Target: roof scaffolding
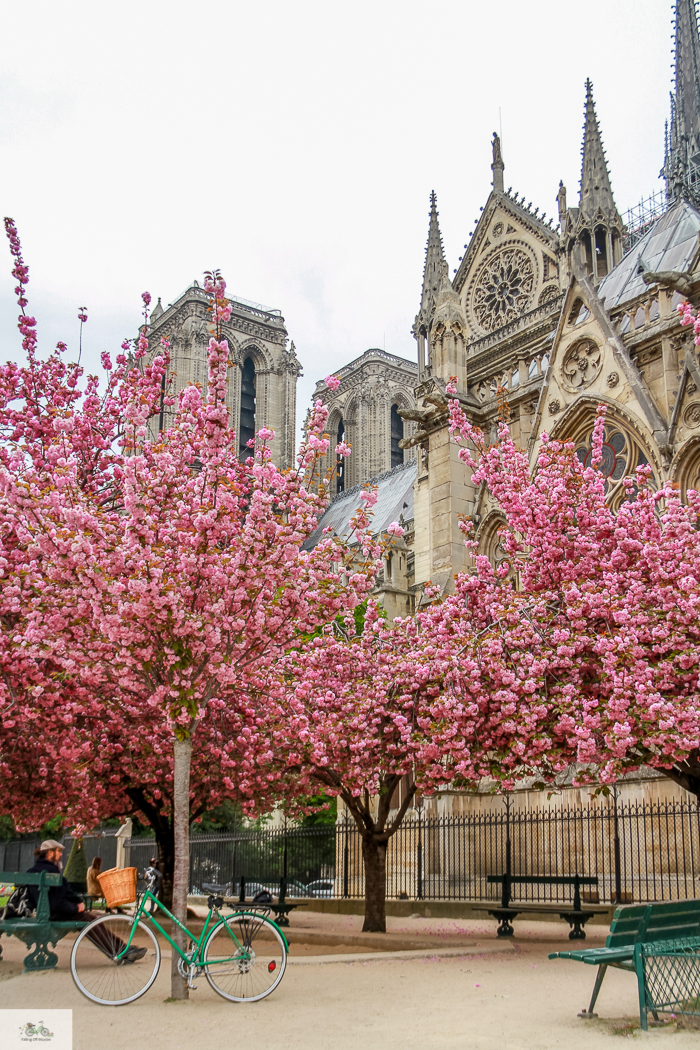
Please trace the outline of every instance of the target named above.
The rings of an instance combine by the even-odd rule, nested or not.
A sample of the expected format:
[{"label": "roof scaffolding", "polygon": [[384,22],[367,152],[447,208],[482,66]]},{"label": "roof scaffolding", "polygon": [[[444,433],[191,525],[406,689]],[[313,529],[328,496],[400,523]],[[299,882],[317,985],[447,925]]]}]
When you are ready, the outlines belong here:
[{"label": "roof scaffolding", "polygon": [[661,216],[668,206],[668,202],[664,191],[660,190],[646,198],[641,199],[639,203],[628,210],[623,217],[626,229],[624,237],[624,249],[625,255],[643,238],[657,219]]}]

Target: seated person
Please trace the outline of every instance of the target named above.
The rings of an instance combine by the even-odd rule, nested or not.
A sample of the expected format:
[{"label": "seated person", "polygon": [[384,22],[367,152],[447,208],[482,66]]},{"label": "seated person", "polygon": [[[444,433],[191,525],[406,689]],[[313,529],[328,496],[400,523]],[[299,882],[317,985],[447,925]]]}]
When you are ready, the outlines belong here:
[{"label": "seated person", "polygon": [[[63,877],[61,885],[49,889],[48,896],[51,920],[59,921],[72,920],[80,920],[88,923],[100,917],[97,913],[85,910],[85,905],[80,896],[74,892]],[[27,872],[31,873],[61,873],[63,845],[55,840],[45,840],[35,852],[36,862]],[[111,958],[124,948],[124,942],[98,926],[87,936],[102,951]],[[123,961],[130,963],[142,958],[146,954],[147,948],[131,947]],[[35,910],[38,904],[39,892],[38,886],[28,886],[28,894]]]},{"label": "seated person", "polygon": [[102,857],[95,857],[87,871],[86,879],[87,881],[87,891],[89,896],[96,900],[103,898],[104,895],[98,880],[98,877],[101,872]]}]

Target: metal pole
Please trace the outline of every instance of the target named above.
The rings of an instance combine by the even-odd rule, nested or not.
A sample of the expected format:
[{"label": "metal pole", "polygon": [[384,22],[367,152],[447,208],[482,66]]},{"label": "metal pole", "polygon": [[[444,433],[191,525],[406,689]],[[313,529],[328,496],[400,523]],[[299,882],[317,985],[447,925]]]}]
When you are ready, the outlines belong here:
[{"label": "metal pole", "polygon": [[343,897],[347,898],[349,894],[348,884],[349,878],[349,825],[346,817],[343,823],[344,823],[344,838],[343,861]]},{"label": "metal pole", "polygon": [[510,796],[506,796],[504,800],[506,807],[506,837],[505,852],[506,868],[503,882],[502,893],[502,901],[501,906],[506,908],[510,905],[511,891],[511,849],[510,826],[510,807],[511,801]]},{"label": "metal pole", "polygon": [[622,904],[621,871],[621,856],[617,802],[617,786],[613,784],[614,828],[614,838],[613,842],[614,850],[615,895],[615,904]]},{"label": "metal pole", "polygon": [[285,832],[283,859],[283,875],[280,881],[280,886],[279,903],[283,905],[286,901],[287,878],[288,870],[288,854],[286,832]]},{"label": "metal pole", "polygon": [[422,815],[419,811],[418,824],[417,864],[417,899],[423,899],[423,849],[421,833]]}]

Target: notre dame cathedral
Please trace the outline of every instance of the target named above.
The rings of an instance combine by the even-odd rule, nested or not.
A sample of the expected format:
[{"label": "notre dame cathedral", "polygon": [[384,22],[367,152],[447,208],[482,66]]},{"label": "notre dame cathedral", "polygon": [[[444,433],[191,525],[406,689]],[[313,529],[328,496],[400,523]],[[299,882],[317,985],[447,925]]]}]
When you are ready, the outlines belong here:
[{"label": "notre dame cathedral", "polygon": [[[658,484],[670,478],[683,490],[700,485],[700,371],[691,329],[681,327],[676,306],[685,299],[700,305],[700,41],[694,0],[677,0],[675,11],[675,82],[661,174],[666,188],[623,219],[615,202],[590,81],[586,83],[581,181],[575,206],[561,182],[557,192],[558,226],[510,187],[504,188],[504,162],[497,134],[492,142],[492,189],[452,277],[444,254],[435,194],[431,194],[428,237],[419,308],[412,330],[418,347],[414,384],[393,385],[401,369],[388,360],[369,379],[363,357],[340,370],[341,388],[329,399],[339,427],[357,426],[357,405],[362,403],[368,425],[357,441],[385,451],[356,465],[351,484],[377,474],[379,527],[396,517],[400,472],[413,477],[413,500],[402,499],[406,551],[393,552],[382,583],[388,612],[404,616],[418,606],[427,580],[449,589],[454,573],[467,568],[467,556],[459,526],[460,514],[473,519],[482,551],[498,562],[502,514],[487,492],[472,485],[449,435],[445,388],[450,376],[457,376],[458,396],[470,420],[494,439],[499,416],[498,392],[508,400],[512,435],[535,463],[542,433],[575,443],[581,460],[588,459],[596,405],[607,405],[603,468],[610,503],[623,499],[622,479],[640,464],[648,463]],[[337,497],[323,520],[340,531],[355,505],[346,492]],[[414,458],[395,467],[393,442]]]},{"label": "notre dame cathedral", "polygon": [[[467,556],[458,524],[460,514],[472,518],[483,551],[498,562],[502,514],[485,491],[472,485],[449,435],[445,388],[450,377],[457,376],[458,396],[470,420],[495,438],[500,398],[508,401],[512,434],[535,462],[542,432],[576,443],[581,460],[588,458],[596,405],[608,406],[603,463],[611,504],[623,498],[622,479],[640,464],[648,462],[658,483],[670,478],[683,490],[700,485],[700,371],[691,329],[680,327],[677,305],[685,299],[700,307],[700,42],[694,0],[677,0],[675,7],[675,81],[661,174],[666,188],[623,217],[615,202],[590,80],[586,85],[581,181],[575,205],[560,182],[557,195],[558,225],[504,183],[505,164],[497,134],[492,143],[492,190],[452,275],[443,250],[435,193],[431,194],[427,245],[419,307],[412,329],[417,345],[417,362],[371,349],[335,372],[341,386],[333,393],[320,381],[314,393],[328,402],[331,442],[344,437],[354,449],[337,476],[333,501],[321,522],[342,534],[357,506],[357,488],[371,481],[378,489],[375,524],[380,531],[392,520],[402,520],[407,534],[386,562],[380,593],[390,616],[406,615],[418,607],[427,580],[448,589],[455,573],[467,568]],[[294,461],[296,381],[300,368],[280,313],[232,298],[233,314],[226,334],[233,351],[229,401],[242,446],[263,423],[276,431],[275,461],[286,467]],[[204,378],[207,302],[196,283],[165,311],[159,305],[153,313],[152,336],[169,335],[179,384]]]}]

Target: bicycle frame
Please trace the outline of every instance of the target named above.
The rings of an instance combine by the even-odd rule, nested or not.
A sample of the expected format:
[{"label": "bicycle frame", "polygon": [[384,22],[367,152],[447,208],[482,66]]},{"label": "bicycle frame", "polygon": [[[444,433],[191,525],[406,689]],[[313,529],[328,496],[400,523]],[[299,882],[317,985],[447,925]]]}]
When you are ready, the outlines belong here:
[{"label": "bicycle frame", "polygon": [[[193,960],[199,962],[207,933],[209,933],[212,915],[216,909],[211,905],[200,938],[195,937],[147,888],[137,902],[137,908],[134,914],[131,931],[127,942],[123,950],[114,958],[118,961],[125,956],[131,944],[137,924],[142,917],[151,922],[188,966]],[[149,900],[155,903],[159,909],[166,914],[196,947],[196,954],[192,960],[175,942],[154,917],[154,913],[145,912],[145,906]],[[226,930],[239,951],[247,951],[237,938],[233,931],[226,923]]]}]

